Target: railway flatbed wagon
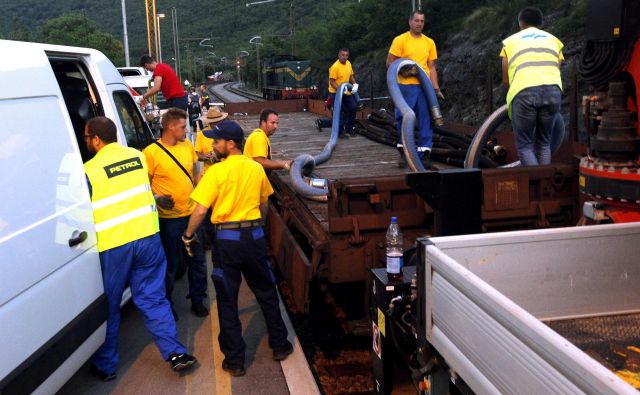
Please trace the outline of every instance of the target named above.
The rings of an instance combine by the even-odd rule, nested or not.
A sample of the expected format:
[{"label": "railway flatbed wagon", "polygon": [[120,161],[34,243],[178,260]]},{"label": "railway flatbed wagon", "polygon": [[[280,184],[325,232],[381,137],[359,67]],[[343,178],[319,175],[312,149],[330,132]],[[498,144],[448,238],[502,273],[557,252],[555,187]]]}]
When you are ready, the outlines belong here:
[{"label": "railway flatbed wagon", "polygon": [[[381,144],[360,135],[347,139],[340,139],[330,159],[314,169],[312,177],[330,180],[327,201],[310,200],[294,192],[289,173],[285,171],[272,172],[270,179],[275,191],[267,222],[271,255],[285,276],[295,311],[308,312],[312,279],[319,279],[328,284],[339,284],[348,288],[353,284],[366,284],[368,269],[385,266],[385,235],[391,217],[396,216],[403,231],[406,249],[410,250],[419,236],[451,234],[442,219],[442,200],[449,205],[449,210],[460,211],[461,205],[477,217],[478,232],[498,229],[567,226],[575,224],[576,193],[577,187],[572,164],[539,167],[534,170],[510,169],[463,170],[455,169],[425,173],[432,200],[427,203],[412,182],[417,174],[397,165],[398,153],[395,147]],[[329,139],[329,129],[318,130],[315,126],[316,115],[308,112],[280,113],[280,127],[271,140],[273,158],[292,159],[301,154],[315,155],[320,152]],[[246,131],[257,127],[256,116],[239,119]],[[411,259],[412,254],[407,254],[407,264]],[[468,223],[470,218],[461,218]]]}]

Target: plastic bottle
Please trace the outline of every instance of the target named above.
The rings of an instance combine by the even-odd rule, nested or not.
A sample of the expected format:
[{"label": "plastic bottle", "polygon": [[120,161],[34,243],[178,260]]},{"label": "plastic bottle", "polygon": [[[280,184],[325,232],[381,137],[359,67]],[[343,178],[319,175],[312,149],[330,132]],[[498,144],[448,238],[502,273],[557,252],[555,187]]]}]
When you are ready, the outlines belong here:
[{"label": "plastic bottle", "polygon": [[391,281],[401,281],[403,278],[402,267],[403,269],[403,236],[395,216],[391,218],[391,223],[387,231],[386,238],[386,268],[388,279]]}]

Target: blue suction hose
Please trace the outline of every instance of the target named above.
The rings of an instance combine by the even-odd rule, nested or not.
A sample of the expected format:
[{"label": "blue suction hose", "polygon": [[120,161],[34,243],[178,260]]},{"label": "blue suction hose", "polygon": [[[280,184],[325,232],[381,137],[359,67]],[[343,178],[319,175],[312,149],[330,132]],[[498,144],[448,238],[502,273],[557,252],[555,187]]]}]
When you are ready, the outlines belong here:
[{"label": "blue suction hose", "polygon": [[401,137],[404,152],[409,166],[412,171],[419,172],[424,172],[425,168],[418,155],[416,146],[414,133],[415,127],[415,112],[409,107],[401,93],[397,79],[400,69],[405,66],[415,65],[419,72],[418,76],[423,90],[426,94],[428,104],[432,119],[437,125],[442,125],[442,115],[435,91],[429,78],[425,71],[415,62],[409,59],[402,58],[395,61],[389,66],[386,76],[388,89],[391,97],[397,110],[402,114]]},{"label": "blue suction hose", "polygon": [[326,162],[330,157],[337,143],[339,133],[342,98],[344,91],[352,89],[352,84],[348,83],[344,83],[339,86],[336,94],[333,107],[332,128],[330,139],[321,152],[314,156],[307,154],[302,154],[295,158],[291,168],[290,175],[293,188],[298,193],[308,198],[321,197],[326,198],[328,191],[328,181],[324,179],[312,179],[304,176],[310,175],[316,165]]}]

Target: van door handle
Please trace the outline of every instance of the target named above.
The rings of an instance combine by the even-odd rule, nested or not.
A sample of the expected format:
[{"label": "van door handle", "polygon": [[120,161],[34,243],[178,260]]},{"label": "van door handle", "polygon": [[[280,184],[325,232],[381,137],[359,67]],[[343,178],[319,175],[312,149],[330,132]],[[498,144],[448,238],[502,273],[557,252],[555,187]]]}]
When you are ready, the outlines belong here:
[{"label": "van door handle", "polygon": [[69,248],[77,245],[83,242],[87,239],[88,235],[86,231],[77,231],[77,230],[73,232],[72,239],[71,237],[68,241]]}]

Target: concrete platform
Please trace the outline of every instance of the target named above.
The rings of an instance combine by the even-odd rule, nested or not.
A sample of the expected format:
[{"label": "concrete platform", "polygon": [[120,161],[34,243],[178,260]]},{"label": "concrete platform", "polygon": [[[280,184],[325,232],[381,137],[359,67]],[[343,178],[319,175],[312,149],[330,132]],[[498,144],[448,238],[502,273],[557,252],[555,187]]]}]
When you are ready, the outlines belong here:
[{"label": "concrete platform", "polygon": [[[267,332],[263,316],[252,293],[244,281],[240,291],[239,300],[240,317],[243,327],[243,336],[247,344],[246,359],[247,374],[242,377],[232,377],[221,368],[223,357],[217,340],[219,328],[213,285],[209,279],[210,313],[208,317],[198,318],[189,311],[189,302],[185,297],[187,293],[187,276],[176,282],[174,293],[175,308],[179,316],[177,324],[179,339],[186,345],[188,352],[198,357],[199,363],[191,372],[180,374],[173,372],[167,362],[163,361],[150,336],[143,325],[143,317],[131,301],[123,308],[120,338],[120,362],[116,380],[105,383],[88,374],[89,363],[85,364],[67,384],[58,393],[62,395],[87,394],[232,394],[264,393],[269,394],[320,394],[289,319],[281,302],[281,307],[289,332],[289,339],[294,345],[294,353],[282,362],[273,361],[272,352],[267,343]],[[208,273],[211,273],[211,261],[208,255]]]}]

